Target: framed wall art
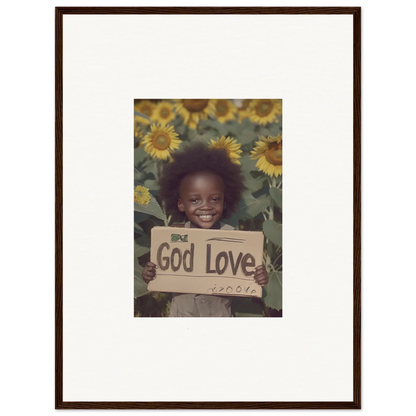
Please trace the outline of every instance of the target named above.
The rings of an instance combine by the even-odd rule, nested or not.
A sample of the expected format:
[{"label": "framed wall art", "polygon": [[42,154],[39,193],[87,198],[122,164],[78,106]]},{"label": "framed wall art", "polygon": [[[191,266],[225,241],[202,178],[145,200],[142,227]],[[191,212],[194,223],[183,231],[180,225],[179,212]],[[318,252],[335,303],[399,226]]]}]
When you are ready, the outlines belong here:
[{"label": "framed wall art", "polygon": [[211,408],[284,408],[361,409],[360,247],[361,13],[360,7],[263,8],[56,7],[56,409]]}]

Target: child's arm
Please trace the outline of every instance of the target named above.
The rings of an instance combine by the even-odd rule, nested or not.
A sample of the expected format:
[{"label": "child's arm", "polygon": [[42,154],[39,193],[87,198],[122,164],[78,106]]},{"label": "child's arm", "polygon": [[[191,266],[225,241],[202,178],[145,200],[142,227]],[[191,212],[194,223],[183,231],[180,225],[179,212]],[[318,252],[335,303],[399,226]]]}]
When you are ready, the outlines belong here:
[{"label": "child's arm", "polygon": [[255,268],[254,278],[256,282],[257,283],[262,286],[266,285],[267,284],[269,279],[268,276],[266,269],[264,265],[260,265]]},{"label": "child's arm", "polygon": [[156,271],[155,269],[157,268],[156,264],[155,264],[151,262],[147,262],[143,269],[142,276],[143,280],[147,283],[148,283],[156,277]]}]

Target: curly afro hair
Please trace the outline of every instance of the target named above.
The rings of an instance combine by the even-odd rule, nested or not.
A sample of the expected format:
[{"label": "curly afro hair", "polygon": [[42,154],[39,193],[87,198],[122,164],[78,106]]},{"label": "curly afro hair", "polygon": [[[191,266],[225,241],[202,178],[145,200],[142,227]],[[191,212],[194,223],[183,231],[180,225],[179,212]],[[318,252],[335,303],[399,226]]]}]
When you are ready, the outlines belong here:
[{"label": "curly afro hair", "polygon": [[162,200],[167,214],[172,216],[172,220],[181,222],[186,221],[186,213],[178,211],[178,203],[180,187],[182,181],[184,177],[195,172],[206,171],[211,171],[217,174],[222,178],[224,185],[224,201],[226,205],[223,212],[223,217],[228,218],[235,212],[246,188],[244,184],[244,177],[240,165],[233,163],[228,156],[225,149],[212,149],[208,147],[206,143],[198,142],[194,142],[183,149],[172,154],[173,161],[165,165],[159,183],[160,183],[159,196]]}]

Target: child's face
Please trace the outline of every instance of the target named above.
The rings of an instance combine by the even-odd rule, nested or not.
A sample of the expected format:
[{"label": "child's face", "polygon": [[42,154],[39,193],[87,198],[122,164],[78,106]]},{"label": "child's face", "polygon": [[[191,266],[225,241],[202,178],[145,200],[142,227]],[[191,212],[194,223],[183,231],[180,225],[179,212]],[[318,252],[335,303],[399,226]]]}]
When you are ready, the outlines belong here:
[{"label": "child's face", "polygon": [[185,212],[189,220],[197,226],[206,229],[210,228],[221,219],[224,207],[224,185],[220,176],[212,172],[206,171],[202,171],[186,176],[182,181],[180,187],[180,197],[178,201],[178,208],[180,212]]}]

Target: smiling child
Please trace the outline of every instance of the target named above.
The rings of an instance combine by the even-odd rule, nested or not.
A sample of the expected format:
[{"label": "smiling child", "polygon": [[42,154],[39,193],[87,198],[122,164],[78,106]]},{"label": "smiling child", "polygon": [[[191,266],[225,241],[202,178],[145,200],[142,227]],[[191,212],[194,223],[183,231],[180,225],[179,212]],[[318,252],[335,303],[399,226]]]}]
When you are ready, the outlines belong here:
[{"label": "smiling child", "polygon": [[[189,145],[183,150],[172,154],[173,161],[165,166],[160,182],[159,195],[163,201],[167,216],[171,215],[173,221],[185,222],[184,228],[223,229],[232,230],[234,228],[221,222],[221,218],[229,218],[236,210],[245,189],[243,176],[240,165],[233,163],[228,156],[225,149],[212,149],[203,143],[197,142]],[[203,317],[214,316],[231,317],[231,298],[223,296],[186,294],[173,294],[170,313],[170,317],[187,316],[194,316]],[[265,266],[261,265],[255,268],[254,278],[257,283],[263,286],[269,281]],[[156,265],[151,262],[147,262],[143,270],[142,277],[146,283],[156,277]]]}]

